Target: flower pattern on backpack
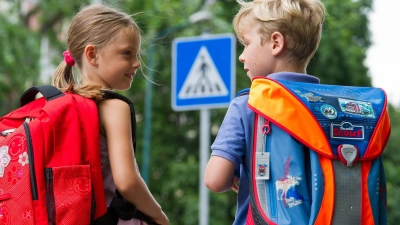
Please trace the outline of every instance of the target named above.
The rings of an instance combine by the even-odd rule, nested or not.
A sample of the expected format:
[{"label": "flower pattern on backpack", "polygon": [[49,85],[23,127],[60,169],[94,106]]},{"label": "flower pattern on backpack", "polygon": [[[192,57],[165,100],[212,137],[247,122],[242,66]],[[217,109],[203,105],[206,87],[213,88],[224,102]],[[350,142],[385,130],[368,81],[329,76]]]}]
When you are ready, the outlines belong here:
[{"label": "flower pattern on backpack", "polygon": [[17,169],[17,167],[13,166],[8,172],[8,182],[12,183],[12,185],[15,185],[19,179],[20,180],[22,177],[22,175],[23,173],[21,169]]},{"label": "flower pattern on backpack", "polygon": [[33,217],[33,211],[31,210],[26,210],[23,214],[24,218],[29,219]]},{"label": "flower pattern on backpack", "polygon": [[0,149],[0,177],[3,177],[5,169],[8,165],[11,159],[9,154],[8,153],[8,146],[1,146]]},{"label": "flower pattern on backpack", "polygon": [[27,152],[23,152],[23,153],[19,155],[19,159],[18,161],[22,166],[26,166],[24,165],[29,164],[29,158]]}]

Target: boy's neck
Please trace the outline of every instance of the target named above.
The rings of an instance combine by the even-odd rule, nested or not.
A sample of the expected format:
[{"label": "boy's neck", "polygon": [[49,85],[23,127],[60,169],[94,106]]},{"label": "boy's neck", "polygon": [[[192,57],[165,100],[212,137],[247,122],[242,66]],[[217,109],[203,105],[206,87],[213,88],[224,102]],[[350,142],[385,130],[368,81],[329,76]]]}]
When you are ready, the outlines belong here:
[{"label": "boy's neck", "polygon": [[271,73],[284,72],[290,72],[301,73],[305,74],[306,72],[306,68],[303,66],[294,65],[290,65],[290,63],[289,63],[286,65],[279,66]]},{"label": "boy's neck", "polygon": [[320,83],[320,79],[311,75],[289,71],[284,71],[286,72],[279,72],[271,74],[270,73],[267,77],[274,80],[279,80],[283,79],[285,80],[301,82],[314,83]]}]

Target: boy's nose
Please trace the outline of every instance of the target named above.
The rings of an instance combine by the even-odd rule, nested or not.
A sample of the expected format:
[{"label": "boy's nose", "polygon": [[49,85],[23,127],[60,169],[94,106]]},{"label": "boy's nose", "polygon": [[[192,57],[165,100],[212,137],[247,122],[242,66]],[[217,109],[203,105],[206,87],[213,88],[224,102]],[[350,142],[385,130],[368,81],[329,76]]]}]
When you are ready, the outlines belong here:
[{"label": "boy's nose", "polygon": [[239,61],[243,63],[244,63],[244,58],[242,53],[239,57]]}]

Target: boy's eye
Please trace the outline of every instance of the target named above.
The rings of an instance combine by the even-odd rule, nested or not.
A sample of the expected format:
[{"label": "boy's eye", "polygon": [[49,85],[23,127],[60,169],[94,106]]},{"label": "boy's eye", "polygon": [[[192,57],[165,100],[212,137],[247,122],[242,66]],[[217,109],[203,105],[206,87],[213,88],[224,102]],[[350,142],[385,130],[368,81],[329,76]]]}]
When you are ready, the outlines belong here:
[{"label": "boy's eye", "polygon": [[128,55],[131,55],[131,51],[126,51],[122,54]]}]

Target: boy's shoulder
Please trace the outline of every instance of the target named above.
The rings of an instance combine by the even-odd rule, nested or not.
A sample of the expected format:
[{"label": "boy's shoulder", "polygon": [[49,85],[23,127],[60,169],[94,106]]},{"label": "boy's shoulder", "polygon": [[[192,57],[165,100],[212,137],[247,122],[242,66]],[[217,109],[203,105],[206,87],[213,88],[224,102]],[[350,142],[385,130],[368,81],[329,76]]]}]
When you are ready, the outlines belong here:
[{"label": "boy's shoulder", "polygon": [[231,105],[236,105],[240,108],[247,108],[247,103],[249,98],[250,88],[245,88],[247,89],[240,90],[240,91],[236,93],[235,98],[232,100]]},{"label": "boy's shoulder", "polygon": [[250,88],[247,88],[243,89],[238,92],[237,93],[235,97],[236,98],[241,96],[248,95],[250,91]]},{"label": "boy's shoulder", "polygon": [[248,108],[248,102],[250,89],[248,88],[246,88],[236,93],[235,97],[231,102],[226,116],[235,117],[242,117],[240,118],[251,116],[253,112]]}]

